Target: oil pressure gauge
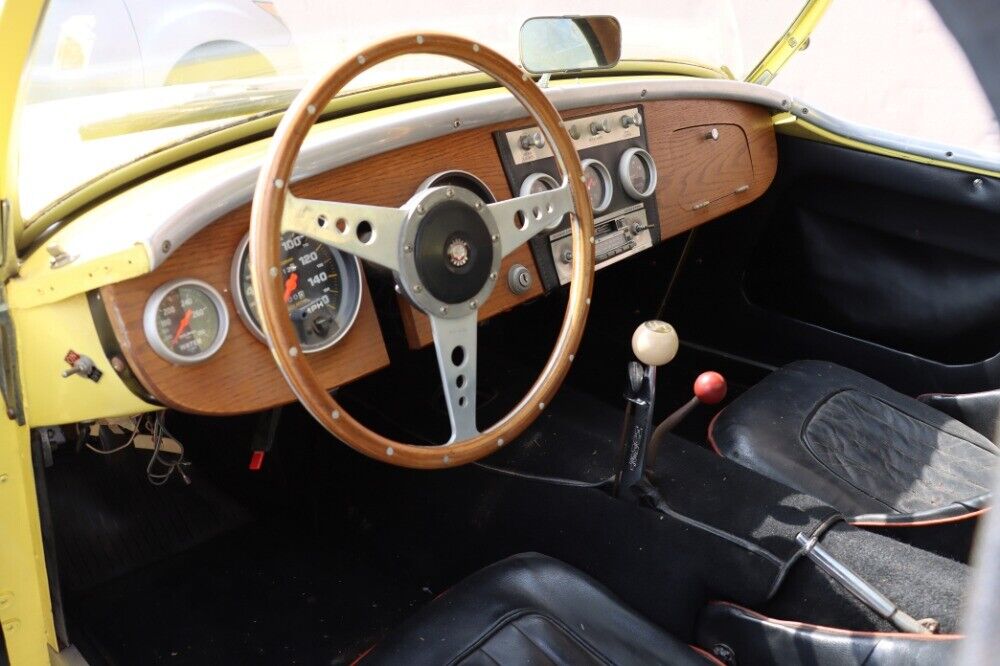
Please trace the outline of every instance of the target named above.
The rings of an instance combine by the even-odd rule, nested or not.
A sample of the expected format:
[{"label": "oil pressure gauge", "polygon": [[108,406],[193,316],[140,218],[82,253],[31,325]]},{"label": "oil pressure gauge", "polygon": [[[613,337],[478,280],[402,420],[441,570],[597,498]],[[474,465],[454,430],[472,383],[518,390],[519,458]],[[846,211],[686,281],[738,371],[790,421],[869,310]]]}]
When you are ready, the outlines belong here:
[{"label": "oil pressure gauge", "polygon": [[206,360],[218,351],[227,336],[229,322],[228,312],[220,294],[207,283],[194,279],[180,279],[163,284],[153,292],[146,303],[143,320],[145,336],[150,345],[158,355],[175,364],[191,364]]}]

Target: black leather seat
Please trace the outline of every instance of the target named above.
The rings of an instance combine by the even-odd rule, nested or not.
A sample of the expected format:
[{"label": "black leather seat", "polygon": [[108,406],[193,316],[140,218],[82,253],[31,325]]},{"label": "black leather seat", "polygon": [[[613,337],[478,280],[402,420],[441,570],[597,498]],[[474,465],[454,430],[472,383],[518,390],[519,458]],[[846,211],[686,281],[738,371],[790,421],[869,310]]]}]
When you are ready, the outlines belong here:
[{"label": "black leather seat", "polygon": [[700,666],[719,663],[697,649],[684,644],[621,603],[609,591],[583,573],[547,556],[530,553],[513,556],[475,573],[425,607],[364,657],[361,664],[461,664],[468,666],[483,664],[696,664]]},{"label": "black leather seat", "polygon": [[718,415],[709,429],[709,440],[719,453],[773,479],[825,501],[859,524],[933,524],[976,515],[989,503],[990,475],[1000,449],[982,434],[946,414],[860,374],[828,362],[799,361],[780,369],[746,392]]}]

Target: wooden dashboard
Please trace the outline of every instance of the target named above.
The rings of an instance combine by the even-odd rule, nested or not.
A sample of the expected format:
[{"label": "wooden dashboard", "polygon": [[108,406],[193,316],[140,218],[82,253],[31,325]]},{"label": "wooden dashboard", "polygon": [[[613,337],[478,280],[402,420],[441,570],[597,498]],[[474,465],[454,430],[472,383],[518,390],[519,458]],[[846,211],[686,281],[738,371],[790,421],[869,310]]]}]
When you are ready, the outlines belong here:
[{"label": "wooden dashboard", "polygon": [[[154,272],[99,290],[120,348],[139,381],[160,403],[183,411],[206,414],[228,414],[256,411],[294,400],[264,344],[255,337],[236,314],[230,287],[230,266],[238,245],[249,226],[249,203],[225,215],[195,235]],[[751,202],[765,192],[776,172],[777,152],[771,117],[766,109],[747,103],[719,100],[669,100],[643,102],[648,145],[660,175],[656,194],[661,239],[668,238]],[[512,196],[492,132],[525,126],[523,120],[459,132],[382,154],[297,183],[293,189],[301,197],[391,206],[403,205],[429,175],[448,170],[466,170],[481,179],[500,200]],[[226,299],[231,321],[226,341],[214,356],[196,365],[176,366],[157,355],[145,340],[142,311],[149,296],[160,285],[180,277],[200,279],[215,287]],[[388,365],[389,359],[372,302],[365,285],[360,312],[350,332],[332,348],[310,355],[320,380],[331,389]],[[503,276],[515,262],[526,266],[532,275],[532,287],[525,293],[515,296],[502,281],[479,311],[481,321],[540,295],[542,287],[531,251],[526,244],[503,260]],[[428,319],[407,302],[399,301],[409,344],[414,348],[431,343]],[[613,108],[597,106],[565,112],[564,117],[576,117]]]}]

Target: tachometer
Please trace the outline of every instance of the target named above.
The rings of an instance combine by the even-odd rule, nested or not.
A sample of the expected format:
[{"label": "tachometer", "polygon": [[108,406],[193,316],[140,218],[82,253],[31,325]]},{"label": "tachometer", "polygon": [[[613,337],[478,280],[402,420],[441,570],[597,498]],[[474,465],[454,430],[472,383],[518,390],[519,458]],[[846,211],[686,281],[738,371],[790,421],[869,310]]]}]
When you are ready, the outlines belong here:
[{"label": "tachometer", "polygon": [[[304,352],[313,352],[328,348],[342,338],[350,328],[358,314],[361,298],[361,268],[356,258],[346,255],[327,245],[293,232],[287,232],[282,235],[282,273],[284,284],[284,295],[290,317]],[[259,340],[266,341],[259,319],[256,296],[250,276],[248,237],[244,237],[237,249],[232,268],[232,289],[238,312],[243,321]]]},{"label": "tachometer", "polygon": [[143,321],[146,338],[156,353],[167,360],[177,364],[191,364],[207,359],[219,349],[226,338],[229,323],[228,312],[220,294],[207,283],[193,279],[181,279],[164,284],[153,292],[146,303]]},{"label": "tachometer", "polygon": [[596,159],[586,159],[581,162],[583,169],[584,183],[587,190],[592,208],[595,213],[600,213],[606,210],[611,203],[613,192],[613,185],[610,173],[605,165]]}]

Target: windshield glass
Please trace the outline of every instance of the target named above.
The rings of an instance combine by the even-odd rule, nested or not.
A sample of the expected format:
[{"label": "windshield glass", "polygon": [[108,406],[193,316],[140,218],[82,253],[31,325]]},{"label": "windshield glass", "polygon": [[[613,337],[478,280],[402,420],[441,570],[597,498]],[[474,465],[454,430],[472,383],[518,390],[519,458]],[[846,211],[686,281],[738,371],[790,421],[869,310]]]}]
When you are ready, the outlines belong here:
[{"label": "windshield glass", "polygon": [[[619,19],[623,34],[622,60],[681,61],[728,69],[739,79],[773,44],[801,8],[803,0],[781,0],[761,4],[752,0],[675,0],[627,5],[589,0],[484,0],[476,3],[387,1],[350,3],[311,0],[50,0],[38,33],[21,98],[19,158],[19,201],[22,220],[29,222],[62,197],[91,180],[150,153],[255,116],[285,108],[310,77],[339,63],[343,58],[386,36],[423,29],[449,32],[477,40],[517,62],[519,25],[532,15],[613,14]],[[409,56],[377,66],[351,82],[348,91],[469,70],[459,61],[427,56]]]}]

